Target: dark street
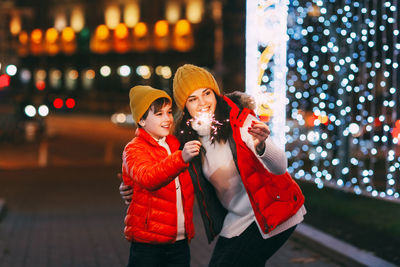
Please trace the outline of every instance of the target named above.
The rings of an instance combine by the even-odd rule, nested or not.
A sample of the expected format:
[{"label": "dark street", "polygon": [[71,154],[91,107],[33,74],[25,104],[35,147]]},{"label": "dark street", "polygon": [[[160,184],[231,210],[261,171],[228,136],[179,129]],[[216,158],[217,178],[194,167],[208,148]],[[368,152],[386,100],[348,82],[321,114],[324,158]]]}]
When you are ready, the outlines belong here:
[{"label": "dark street", "polygon": [[[119,155],[125,138],[134,133],[131,129],[117,128],[105,119],[65,118],[57,117],[49,120],[49,129],[52,129],[51,123],[62,123],[68,131],[63,132],[62,127],[48,140],[48,167],[37,167],[37,160],[39,144],[23,144],[16,146],[11,150],[6,146],[2,146],[0,155],[1,169],[0,197],[7,202],[7,210],[0,224],[0,266],[10,267],[29,266],[126,266],[129,253],[129,245],[123,236],[123,220],[126,208],[119,195],[118,189],[119,181],[116,175],[120,168]],[[268,266],[339,266],[320,254],[307,247],[298,238],[292,238],[269,262]],[[195,213],[196,236],[191,244],[192,258],[192,266],[207,266],[213,246],[207,244],[196,206]],[[108,141],[114,141],[111,164],[105,165],[104,150]],[[18,158],[20,162],[19,166],[12,166],[6,169],[5,163]],[[86,129],[98,129],[92,139],[87,137]],[[105,133],[102,127],[108,127],[107,138],[103,139]],[[80,120],[82,126],[79,131],[77,125]]]},{"label": "dark street", "polygon": [[[123,219],[125,211],[125,207],[120,198],[117,189],[119,182],[115,176],[118,165],[108,166],[99,165],[87,167],[53,167],[45,169],[30,169],[15,171],[2,171],[2,182],[0,190],[0,195],[7,200],[7,213],[0,226],[0,266],[13,266],[125,266],[129,255],[129,246],[123,235]],[[338,266],[322,256],[313,252],[292,239],[271,259],[269,266]],[[191,245],[192,255],[192,266],[206,266],[213,247],[207,244],[198,212],[195,218],[197,234]]]}]

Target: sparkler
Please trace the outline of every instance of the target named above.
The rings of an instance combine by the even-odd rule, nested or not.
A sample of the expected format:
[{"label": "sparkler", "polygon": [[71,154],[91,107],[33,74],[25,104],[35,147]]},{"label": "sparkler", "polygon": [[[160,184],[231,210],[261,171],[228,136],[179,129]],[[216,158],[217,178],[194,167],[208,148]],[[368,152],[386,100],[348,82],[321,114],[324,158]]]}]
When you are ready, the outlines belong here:
[{"label": "sparkler", "polygon": [[188,127],[190,125],[199,135],[200,136],[205,136],[210,134],[211,138],[211,141],[217,135],[219,127],[223,125],[222,123],[215,119],[214,114],[207,112],[199,112],[197,116],[188,120],[187,123]]}]

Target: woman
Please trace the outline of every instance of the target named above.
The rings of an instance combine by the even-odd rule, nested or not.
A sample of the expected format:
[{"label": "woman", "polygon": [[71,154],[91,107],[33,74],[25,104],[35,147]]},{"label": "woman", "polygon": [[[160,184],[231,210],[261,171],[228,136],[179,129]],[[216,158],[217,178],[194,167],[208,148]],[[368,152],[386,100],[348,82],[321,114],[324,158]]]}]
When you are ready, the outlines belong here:
[{"label": "woman", "polygon": [[175,134],[183,145],[190,140],[200,140],[203,149],[200,155],[192,161],[189,170],[209,242],[213,240],[216,235],[220,235],[214,250],[209,266],[264,266],[266,262],[283,244],[302,220],[305,214],[304,199],[300,189],[287,172],[287,160],[284,151],[278,148],[269,137],[270,133],[269,128],[257,119],[251,109],[245,108],[241,96],[237,94],[230,98],[221,95],[215,79],[206,69],[187,64],[178,68],[173,81],[173,94],[177,107],[182,111],[182,115],[176,126]]}]

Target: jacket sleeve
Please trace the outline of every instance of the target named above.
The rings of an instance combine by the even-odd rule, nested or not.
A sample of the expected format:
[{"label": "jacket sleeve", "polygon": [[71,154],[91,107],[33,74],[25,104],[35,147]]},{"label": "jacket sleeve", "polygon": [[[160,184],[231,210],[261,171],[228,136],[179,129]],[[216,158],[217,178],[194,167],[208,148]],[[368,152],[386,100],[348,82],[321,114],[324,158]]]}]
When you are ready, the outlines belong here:
[{"label": "jacket sleeve", "polygon": [[254,146],[254,142],[252,136],[248,133],[247,128],[251,125],[251,121],[258,120],[255,116],[249,115],[240,130],[241,134],[243,140],[246,144],[253,152],[264,166],[272,173],[276,175],[280,175],[286,172],[287,168],[287,160],[286,156],[285,151],[277,146],[272,140],[270,136],[265,140],[265,148],[264,152],[261,156],[256,153]]},{"label": "jacket sleeve", "polygon": [[145,146],[136,145],[128,146],[124,149],[123,156],[123,165],[126,171],[135,183],[149,191],[155,191],[168,184],[178,176],[183,171],[190,165],[182,160],[182,151],[178,150],[164,158],[156,161],[146,152],[149,148]]},{"label": "jacket sleeve", "polygon": [[126,164],[122,163],[122,179],[124,184],[127,185],[131,186],[133,185],[133,181],[127,169]]}]

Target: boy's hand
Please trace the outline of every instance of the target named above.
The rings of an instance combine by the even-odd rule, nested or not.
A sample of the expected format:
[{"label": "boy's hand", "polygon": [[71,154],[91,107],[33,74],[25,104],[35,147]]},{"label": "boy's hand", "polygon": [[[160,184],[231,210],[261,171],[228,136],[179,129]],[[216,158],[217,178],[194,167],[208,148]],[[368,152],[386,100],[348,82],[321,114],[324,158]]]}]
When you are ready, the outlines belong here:
[{"label": "boy's hand", "polygon": [[259,155],[262,155],[265,149],[265,141],[269,136],[270,134],[270,130],[268,126],[262,122],[258,121],[252,121],[251,125],[248,129],[249,134],[252,135],[254,141],[254,145],[256,150]]},{"label": "boy's hand", "polygon": [[196,140],[193,140],[186,143],[185,143],[184,147],[182,151],[182,157],[185,163],[189,162],[191,160],[196,156],[199,154],[200,149],[201,145],[200,141]]},{"label": "boy's hand", "polygon": [[[132,199],[132,197],[133,191],[131,186],[127,185],[125,185],[122,181],[119,187],[120,194],[126,205],[129,205]],[[118,174],[119,178],[121,175],[122,174]]]}]

